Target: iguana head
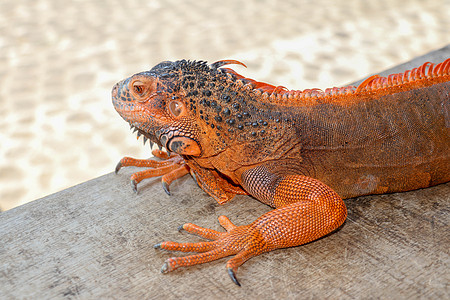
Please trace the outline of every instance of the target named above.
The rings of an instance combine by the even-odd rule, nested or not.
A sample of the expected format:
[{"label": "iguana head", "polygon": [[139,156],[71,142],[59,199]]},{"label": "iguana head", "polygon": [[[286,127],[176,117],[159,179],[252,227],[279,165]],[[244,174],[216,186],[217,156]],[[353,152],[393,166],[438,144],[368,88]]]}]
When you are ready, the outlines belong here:
[{"label": "iguana head", "polygon": [[165,147],[169,150],[182,154],[198,156],[201,152],[201,148],[199,144],[199,130],[189,111],[189,105],[180,94],[180,85],[177,78],[173,75],[179,75],[174,67],[175,63],[167,61],[159,64],[154,67],[149,71],[136,74],[118,83],[113,87],[112,94],[112,98],[114,106],[118,113],[130,124],[131,128],[138,131],[138,135],[142,135],[161,146]]},{"label": "iguana head", "polygon": [[[244,64],[230,60],[217,62],[210,65],[202,61],[190,61],[182,60],[177,62],[165,61],[155,66],[149,71],[138,73],[116,84],[112,91],[112,98],[115,109],[139,134],[144,136],[159,145],[179,154],[196,156],[207,155],[213,155],[226,147],[226,141],[232,139],[235,134],[242,134],[241,125],[238,124],[239,118],[245,118],[249,113],[239,113],[244,108],[243,97],[234,85],[237,79],[244,78],[230,69],[219,68],[224,65],[232,63]],[[238,86],[243,87],[245,83],[241,82]]]}]

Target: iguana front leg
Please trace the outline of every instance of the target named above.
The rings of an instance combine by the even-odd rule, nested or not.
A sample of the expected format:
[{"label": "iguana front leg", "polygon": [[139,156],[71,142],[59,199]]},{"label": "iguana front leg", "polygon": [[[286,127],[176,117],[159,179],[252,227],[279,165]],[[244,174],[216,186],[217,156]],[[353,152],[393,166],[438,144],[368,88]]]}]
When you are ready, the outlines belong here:
[{"label": "iguana front leg", "polygon": [[133,189],[137,194],[137,184],[144,179],[162,176],[161,180],[163,188],[168,195],[170,195],[169,186],[175,180],[189,173],[189,168],[182,157],[177,154],[170,154],[156,149],[151,152],[155,157],[163,159],[162,161],[157,161],[149,159],[137,159],[129,157],[125,157],[120,160],[115,169],[116,175],[120,169],[127,166],[144,167],[150,167],[153,169],[148,169],[134,173],[131,177],[131,184]]},{"label": "iguana front leg", "polygon": [[248,193],[239,186],[232,184],[220,176],[216,170],[212,169],[207,169],[200,167],[194,160],[189,162],[190,171],[200,188],[201,188],[216,200],[220,204],[224,204],[234,198],[235,195],[248,195]]},{"label": "iguana front leg", "polygon": [[183,225],[182,229],[214,241],[198,243],[186,243],[164,242],[157,244],[156,248],[189,252],[202,252],[191,256],[169,258],[165,263],[161,271],[165,273],[183,266],[188,266],[207,262],[235,254],[235,256],[227,262],[227,269],[230,276],[236,284],[240,285],[235,275],[239,266],[252,257],[275,249],[301,245],[317,239],[337,229],[346,219],[347,211],[344,203],[337,193],[321,182],[312,178],[300,175],[278,175],[267,167],[259,166],[245,172],[242,176],[243,186],[249,193],[259,200],[276,208],[260,217],[249,225],[241,226],[235,226],[224,216],[219,217],[219,222],[228,231],[220,232],[190,224]]}]

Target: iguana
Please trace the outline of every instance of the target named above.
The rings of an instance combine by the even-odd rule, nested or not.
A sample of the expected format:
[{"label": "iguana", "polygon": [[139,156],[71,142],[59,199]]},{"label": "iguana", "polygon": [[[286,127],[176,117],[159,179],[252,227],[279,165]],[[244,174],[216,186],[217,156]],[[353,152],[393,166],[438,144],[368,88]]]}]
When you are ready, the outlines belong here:
[{"label": "iguana", "polygon": [[[190,173],[199,186],[222,205],[238,194],[248,194],[274,208],[249,225],[235,226],[226,216],[219,216],[219,222],[227,231],[221,232],[188,223],[181,228],[212,241],[196,243],[161,242],[155,248],[199,253],[188,256],[168,258],[161,269],[163,273],[182,267],[208,262],[227,256],[236,255],[225,264],[233,283],[240,285],[235,275],[239,266],[252,257],[275,249],[301,245],[317,239],[339,228],[345,221],[347,212],[343,199],[364,195],[407,191],[435,185],[450,181],[450,58],[439,64],[426,63],[418,68],[385,77],[372,76],[358,86],[298,91],[249,79],[224,66],[228,64],[244,64],[234,60],[222,60],[209,65],[203,61],[164,61],[148,71],[136,74],[118,83],[112,89],[113,106],[138,134],[161,148],[152,152],[163,161],[134,159],[125,156],[116,167],[116,173],[123,166],[151,167],[131,176],[132,187],[137,191],[137,184],[145,178],[161,176],[164,190],[170,195],[169,186],[173,180]],[[160,151],[164,146],[168,152]]]}]

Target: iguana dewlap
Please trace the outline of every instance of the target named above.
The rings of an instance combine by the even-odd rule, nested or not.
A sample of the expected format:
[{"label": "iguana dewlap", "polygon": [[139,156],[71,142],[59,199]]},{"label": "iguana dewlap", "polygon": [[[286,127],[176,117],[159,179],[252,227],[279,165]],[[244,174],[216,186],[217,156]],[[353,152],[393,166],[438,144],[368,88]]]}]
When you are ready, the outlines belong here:
[{"label": "iguana dewlap", "polygon": [[171,271],[179,267],[203,263],[227,256],[234,255],[227,263],[228,272],[235,283],[239,284],[235,276],[238,267],[252,257],[275,249],[300,245],[317,239],[337,229],[346,219],[347,211],[342,199],[364,195],[406,191],[430,186],[450,181],[450,59],[437,65],[428,63],[409,71],[384,77],[372,76],[357,87],[330,88],[323,91],[316,89],[296,91],[248,79],[223,66],[237,61],[220,61],[210,65],[201,61],[162,62],[149,71],[136,74],[116,84],[112,90],[113,106],[138,134],[169,151],[153,150],[154,155],[165,160],[159,161],[123,158],[116,169],[125,166],[151,167],[132,176],[133,188],[144,178],[161,176],[164,189],[169,194],[169,186],[172,181],[189,173],[194,177],[200,187],[222,204],[230,200],[237,194],[248,194],[275,208],[247,226],[235,226],[223,215],[218,220],[227,232],[221,232],[184,223],[182,229],[212,241],[197,243],[161,242],[156,248],[200,253],[188,256],[169,258],[163,266],[162,272]]}]

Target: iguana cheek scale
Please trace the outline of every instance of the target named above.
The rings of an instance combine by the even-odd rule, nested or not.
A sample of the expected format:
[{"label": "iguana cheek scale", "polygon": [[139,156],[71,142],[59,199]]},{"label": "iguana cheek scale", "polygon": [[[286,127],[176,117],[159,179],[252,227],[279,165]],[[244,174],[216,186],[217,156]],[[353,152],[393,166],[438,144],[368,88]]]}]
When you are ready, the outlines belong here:
[{"label": "iguana cheek scale", "polygon": [[[112,91],[113,106],[139,136],[158,145],[159,150],[153,150],[153,155],[164,160],[160,161],[123,158],[116,168],[116,173],[123,166],[150,167],[131,176],[131,183],[136,192],[138,182],[146,178],[161,176],[164,190],[169,194],[169,185],[173,180],[190,173],[201,188],[223,205],[238,194],[248,194],[274,208],[249,225],[235,226],[226,216],[220,216],[219,221],[226,231],[221,232],[186,223],[181,228],[211,241],[198,243],[164,242],[157,244],[155,248],[199,253],[187,256],[168,258],[160,271],[165,273],[181,267],[203,263],[233,255],[226,266],[231,279],[239,285],[235,275],[239,266],[252,257],[274,249],[296,246],[313,241],[335,230],[345,222],[347,211],[342,199],[364,195],[406,191],[435,185],[450,181],[450,59],[436,65],[429,63],[405,72],[384,77],[372,76],[358,86],[298,91],[249,79],[224,66],[228,64],[244,64],[231,60],[220,61],[210,65],[202,61],[168,61],[160,63],[149,71],[134,75],[116,84]],[[168,152],[160,151],[164,146]]]}]

